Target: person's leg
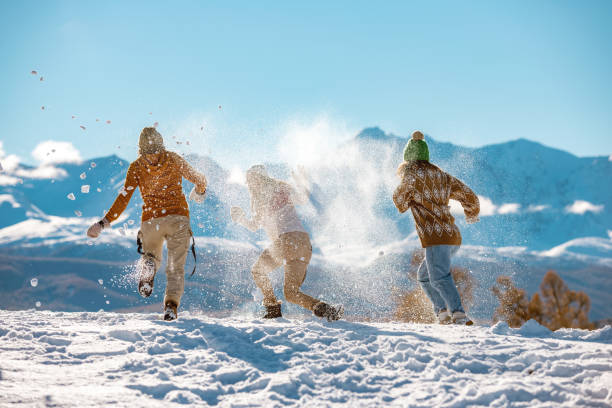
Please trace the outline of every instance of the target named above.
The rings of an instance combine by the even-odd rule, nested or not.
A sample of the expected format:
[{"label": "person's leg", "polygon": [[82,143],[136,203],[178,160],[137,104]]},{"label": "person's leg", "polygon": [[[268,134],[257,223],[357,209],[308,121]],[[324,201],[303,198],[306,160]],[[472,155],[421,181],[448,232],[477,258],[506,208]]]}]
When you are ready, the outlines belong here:
[{"label": "person's leg", "polygon": [[270,249],[265,249],[252,268],[252,273],[255,284],[259,287],[263,294],[263,305],[267,307],[270,306],[274,306],[278,305],[278,301],[275,296],[273,288],[269,278],[269,275],[272,271],[281,266],[282,263],[272,257]]},{"label": "person's leg", "polygon": [[163,243],[164,237],[159,225],[159,219],[152,219],[142,223],[139,234],[142,245],[142,249],[144,253],[139,261],[138,266],[139,284],[138,289],[140,294],[144,297],[148,297],[152,293],[155,275],[162,262],[163,254]]},{"label": "person's leg", "polygon": [[319,300],[312,297],[299,290],[304,281],[306,276],[307,267],[312,255],[312,248],[308,234],[301,232],[284,233],[280,239],[280,247],[281,255],[285,262],[284,296],[287,301],[301,306],[312,311]]},{"label": "person's leg", "polygon": [[460,296],[453,280],[450,269],[450,262],[451,254],[455,248],[449,245],[435,245],[437,246],[428,247],[426,253],[426,260],[429,273],[430,283],[439,293],[448,307],[449,312],[464,311],[461,302]]},{"label": "person's leg", "polygon": [[[426,262],[425,258],[420,265],[417,274],[417,279],[421,287],[433,305],[434,313],[438,316],[441,311],[447,307],[443,299],[437,289],[433,287],[430,281],[427,262]],[[426,254],[428,249],[430,248],[426,248]]]},{"label": "person's leg", "polygon": [[166,270],[167,279],[167,283],[164,301],[165,306],[169,301],[174,302],[176,307],[178,308],[184,289],[184,277],[185,273],[184,268],[187,254],[188,254],[191,237],[191,233],[188,216],[171,215],[164,218],[164,225],[159,228],[164,230],[167,245],[168,259]]}]

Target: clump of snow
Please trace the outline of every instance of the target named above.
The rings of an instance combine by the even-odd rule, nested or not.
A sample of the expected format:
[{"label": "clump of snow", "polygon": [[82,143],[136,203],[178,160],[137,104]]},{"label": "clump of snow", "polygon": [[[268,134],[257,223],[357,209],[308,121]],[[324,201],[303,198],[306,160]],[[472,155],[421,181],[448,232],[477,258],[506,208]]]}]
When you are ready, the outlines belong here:
[{"label": "clump of snow", "polygon": [[172,402],[197,406],[519,406],[610,406],[612,398],[609,388],[612,346],[612,327],[591,331],[566,329],[551,333],[532,321],[519,329],[511,329],[503,322],[493,328],[385,323],[324,322],[318,319],[265,321],[241,317],[221,319],[181,312],[177,321],[164,323],[158,314],[64,313],[31,311],[0,311],[0,349],[3,366],[12,368],[4,372],[0,405],[10,405],[13,400],[29,406],[44,400],[58,406],[111,406],[119,399],[124,406],[155,406]]},{"label": "clump of snow", "polygon": [[76,198],[74,194],[73,193],[69,193],[67,196],[68,199],[74,201]]},{"label": "clump of snow", "polygon": [[81,193],[82,193],[86,194],[90,192],[90,185],[82,185],[81,188]]},{"label": "clump of snow", "polygon": [[596,205],[584,200],[576,200],[573,204],[566,207],[566,212],[576,214],[582,215],[587,212],[599,213],[604,209],[604,205]]},{"label": "clump of snow", "polygon": [[40,301],[36,301],[35,306],[38,308],[40,308],[42,304],[41,303]]},{"label": "clump of snow", "polygon": [[103,285],[104,282],[103,279],[98,279],[98,283],[101,285]]},{"label": "clump of snow", "polygon": [[82,179],[82,180],[86,179],[86,173],[84,172],[80,174],[80,179]]},{"label": "clump of snow", "polygon": [[38,279],[36,278],[32,278],[30,281],[31,286],[33,287],[37,287],[38,285]]},{"label": "clump of snow", "polygon": [[77,217],[81,217],[82,216],[82,212],[78,210],[75,210],[74,212]]}]

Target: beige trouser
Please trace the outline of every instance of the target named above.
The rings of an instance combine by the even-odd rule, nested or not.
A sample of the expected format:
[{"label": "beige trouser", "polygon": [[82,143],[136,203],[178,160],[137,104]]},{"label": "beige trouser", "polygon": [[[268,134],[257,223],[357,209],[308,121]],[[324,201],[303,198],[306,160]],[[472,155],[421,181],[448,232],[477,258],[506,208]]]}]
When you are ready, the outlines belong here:
[{"label": "beige trouser", "polygon": [[290,232],[281,235],[270,248],[266,249],[261,255],[253,267],[252,272],[256,285],[262,290],[264,298],[263,303],[266,307],[278,304],[268,275],[274,270],[284,264],[285,269],[284,290],[285,299],[289,302],[297,304],[310,310],[320,301],[305,294],[299,289],[306,277],[306,270],[312,254],[312,248],[308,234],[303,232]]},{"label": "beige trouser", "polygon": [[181,215],[170,215],[163,217],[150,219],[142,223],[141,228],[141,235],[144,257],[150,256],[154,260],[156,272],[161,265],[163,254],[163,242],[166,241],[168,258],[166,270],[167,279],[167,283],[164,300],[164,305],[169,300],[176,302],[177,306],[180,304],[180,300],[184,290],[184,269],[186,258],[189,248],[191,234],[189,217]]}]

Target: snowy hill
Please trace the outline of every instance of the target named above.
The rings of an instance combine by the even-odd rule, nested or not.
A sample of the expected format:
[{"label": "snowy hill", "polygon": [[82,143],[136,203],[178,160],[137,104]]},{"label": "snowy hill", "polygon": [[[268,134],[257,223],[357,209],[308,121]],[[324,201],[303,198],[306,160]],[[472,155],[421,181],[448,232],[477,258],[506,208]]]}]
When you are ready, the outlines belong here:
[{"label": "snowy hill", "polygon": [[[428,137],[432,161],[467,182],[481,196],[482,214],[480,224],[466,226],[461,210],[453,206],[465,243],[454,263],[470,269],[480,284],[472,312],[477,318],[489,318],[496,305],[489,289],[499,274],[510,275],[521,286],[534,293],[547,269],[556,269],[573,290],[584,290],[592,299],[591,319],[596,320],[612,317],[609,295],[612,285],[612,185],[599,182],[612,177],[612,163],[607,157],[581,158],[525,140],[473,149],[440,142]],[[41,301],[42,308],[56,310],[144,310],[158,307],[159,296],[143,301],[134,291],[135,238],[139,223],[141,199],[137,191],[123,217],[96,241],[87,240],[83,232],[108,208],[120,189],[129,163],[114,155],[71,164],[61,163],[34,168],[21,165],[6,168],[0,176],[0,272],[4,278],[0,288],[0,308],[25,309]],[[406,140],[373,127],[303,165],[306,186],[311,192],[311,203],[298,209],[313,237],[315,253],[304,288],[330,300],[345,303],[348,314],[377,319],[388,317],[394,307],[394,290],[409,290],[413,284],[406,279],[411,252],[419,246],[411,216],[398,214],[390,198],[398,180],[394,173]],[[184,306],[190,310],[209,310],[221,313],[237,308],[254,308],[256,292],[248,269],[266,244],[263,234],[252,234],[230,223],[229,207],[236,204],[248,209],[247,189],[227,170],[208,157],[191,154],[185,158],[208,176],[210,186],[204,206],[191,205],[193,230],[198,239],[198,276],[188,280]],[[286,164],[269,164],[270,173],[288,179],[292,171]],[[161,288],[165,284],[161,273],[155,286]],[[34,276],[41,282],[35,288],[29,284]]]},{"label": "snowy hill", "polygon": [[206,406],[307,406],[370,407],[377,406],[406,407],[601,407],[612,406],[612,330],[610,326],[596,331],[560,330],[554,333],[532,321],[518,329],[510,329],[503,322],[491,327],[470,327],[384,323],[327,322],[289,318],[268,322],[238,316],[222,319],[186,313],[175,323],[162,322],[158,315],[140,314],[40,312],[29,310],[16,312],[0,311],[0,405],[83,407],[127,406],[168,407],[189,405]]}]

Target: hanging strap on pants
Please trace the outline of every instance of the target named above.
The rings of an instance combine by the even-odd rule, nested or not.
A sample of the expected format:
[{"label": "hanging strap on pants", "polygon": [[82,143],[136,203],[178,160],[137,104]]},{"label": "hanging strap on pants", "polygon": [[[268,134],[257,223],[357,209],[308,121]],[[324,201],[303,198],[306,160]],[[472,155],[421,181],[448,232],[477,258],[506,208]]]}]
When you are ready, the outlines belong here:
[{"label": "hanging strap on pants", "polygon": [[[192,240],[191,250],[194,260],[194,266],[190,276],[191,277],[193,276],[196,270],[197,264],[197,259],[195,247],[195,239],[193,233],[190,228],[191,242]],[[141,237],[142,233],[141,231],[138,231],[137,238],[137,252],[142,255],[146,255],[145,254],[143,250],[142,241]]]}]

